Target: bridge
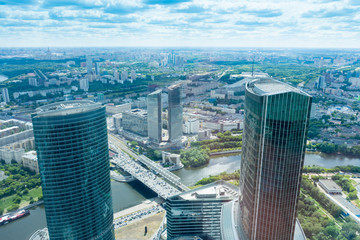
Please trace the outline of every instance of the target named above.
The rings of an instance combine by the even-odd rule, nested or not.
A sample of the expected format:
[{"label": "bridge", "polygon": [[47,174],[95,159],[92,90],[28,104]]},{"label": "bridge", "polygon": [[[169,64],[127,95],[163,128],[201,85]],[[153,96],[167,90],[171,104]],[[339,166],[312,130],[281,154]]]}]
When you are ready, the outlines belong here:
[{"label": "bridge", "polygon": [[[155,192],[162,198],[167,199],[167,198],[189,190],[189,188],[182,183],[180,178],[166,169],[161,166],[161,165],[154,162],[145,156],[141,155],[139,156],[131,150],[119,139],[113,135],[109,133],[109,144],[110,148],[118,154],[113,158],[113,163],[120,167],[147,186]],[[159,174],[164,180],[156,176],[155,174]],[[141,164],[145,165],[148,169],[142,166]]]}]

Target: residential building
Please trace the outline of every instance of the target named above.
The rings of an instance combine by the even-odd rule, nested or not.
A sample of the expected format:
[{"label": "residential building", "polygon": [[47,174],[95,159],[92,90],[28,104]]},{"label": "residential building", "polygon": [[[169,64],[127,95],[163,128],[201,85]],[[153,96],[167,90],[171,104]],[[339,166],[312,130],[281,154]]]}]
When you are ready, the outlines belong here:
[{"label": "residential building", "polygon": [[245,100],[245,118],[240,179],[240,196],[239,200],[240,206],[240,223],[241,235],[250,240],[260,239],[265,240],[285,240],[294,239],[296,220],[297,201],[299,196],[301,176],[305,153],[307,129],[308,129],[312,96],[302,91],[284,83],[271,79],[256,79],[246,83]]},{"label": "residential building", "polygon": [[88,92],[89,88],[89,80],[87,79],[81,79],[80,82],[80,89],[85,90],[83,91]]},{"label": "residential building", "polygon": [[199,130],[199,120],[194,118],[190,119],[189,118],[186,122],[185,120],[183,131],[186,134],[197,134]]},{"label": "residential building", "polygon": [[181,140],[182,134],[183,115],[183,111],[181,101],[181,86],[180,84],[176,84],[171,86],[168,88],[168,124],[169,138],[169,142],[177,142]]},{"label": "residential building", "polygon": [[51,104],[38,108],[32,116],[33,127],[43,193],[47,224],[50,239],[91,239],[114,240],[113,215],[110,179],[110,168],[105,107],[90,101],[69,101]]},{"label": "residential building", "polygon": [[1,91],[3,102],[7,103],[11,101],[10,100],[8,90],[7,88],[2,88]]},{"label": "residential building", "polygon": [[24,153],[22,156],[22,162],[23,166],[38,174],[39,172],[37,156],[36,151],[31,151]]},{"label": "residential building", "polygon": [[161,90],[157,90],[147,96],[147,100],[148,122],[148,136],[150,140],[150,141],[154,142],[159,143],[162,141],[162,105],[161,96],[162,92]]}]

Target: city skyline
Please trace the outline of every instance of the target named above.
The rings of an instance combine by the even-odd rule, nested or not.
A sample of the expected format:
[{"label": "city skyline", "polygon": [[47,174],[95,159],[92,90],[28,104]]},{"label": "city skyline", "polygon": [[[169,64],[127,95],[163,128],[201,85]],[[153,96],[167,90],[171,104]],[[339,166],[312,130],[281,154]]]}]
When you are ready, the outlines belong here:
[{"label": "city skyline", "polygon": [[280,1],[243,1],[239,2],[203,0],[176,0],[166,1],[162,0],[112,1],[108,0],[96,1],[54,1],[50,0],[38,1],[12,1],[2,0],[0,14],[0,33],[2,37],[0,44],[5,47],[104,47],[127,46],[139,47],[150,46],[157,47],[161,46],[176,47],[188,46],[193,47],[202,46],[227,47],[284,47],[339,48],[358,48],[357,40],[360,35],[360,30],[358,26],[360,22],[360,3],[354,0]]}]

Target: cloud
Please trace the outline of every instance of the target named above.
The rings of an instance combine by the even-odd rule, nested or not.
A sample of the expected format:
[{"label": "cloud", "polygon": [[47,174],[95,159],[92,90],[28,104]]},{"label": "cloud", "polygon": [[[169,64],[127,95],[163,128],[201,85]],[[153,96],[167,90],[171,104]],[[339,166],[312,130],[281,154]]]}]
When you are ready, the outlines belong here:
[{"label": "cloud", "polygon": [[271,24],[271,23],[266,22],[250,21],[237,21],[236,20],[235,25],[248,26],[267,26]]},{"label": "cloud", "polygon": [[348,17],[353,15],[359,12],[359,9],[351,8],[340,8],[342,9],[330,10],[325,9],[314,11],[310,11],[303,14],[302,13],[302,17],[307,18],[324,18],[343,17]]},{"label": "cloud", "polygon": [[206,11],[206,9],[200,6],[194,5],[190,5],[185,8],[176,9],[172,10],[172,12],[179,13],[201,13]]},{"label": "cloud", "polygon": [[83,0],[44,0],[44,1],[41,5],[42,8],[49,9],[57,7],[71,7],[81,9],[91,9],[99,7],[100,6],[93,3],[95,2],[91,2]]},{"label": "cloud", "polygon": [[264,9],[260,10],[246,10],[242,12],[247,13],[253,15],[254,15],[261,18],[267,18],[278,17],[283,15],[282,11],[277,9]]},{"label": "cloud", "polygon": [[38,2],[38,0],[14,0],[16,1],[12,0],[0,0],[0,5],[18,6],[31,5],[37,4]]},{"label": "cloud", "polygon": [[145,5],[146,4],[155,5],[155,4],[162,5],[172,5],[186,2],[190,2],[193,0],[144,0]]}]

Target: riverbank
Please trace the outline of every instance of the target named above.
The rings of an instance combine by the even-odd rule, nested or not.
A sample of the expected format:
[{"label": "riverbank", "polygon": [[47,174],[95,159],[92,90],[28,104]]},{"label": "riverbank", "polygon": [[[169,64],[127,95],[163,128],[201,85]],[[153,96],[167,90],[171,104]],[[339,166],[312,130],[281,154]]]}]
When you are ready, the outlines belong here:
[{"label": "riverbank", "polygon": [[224,151],[216,152],[212,152],[208,155],[213,156],[222,155],[233,154],[237,154],[242,152],[241,148],[240,150],[236,150]]}]

